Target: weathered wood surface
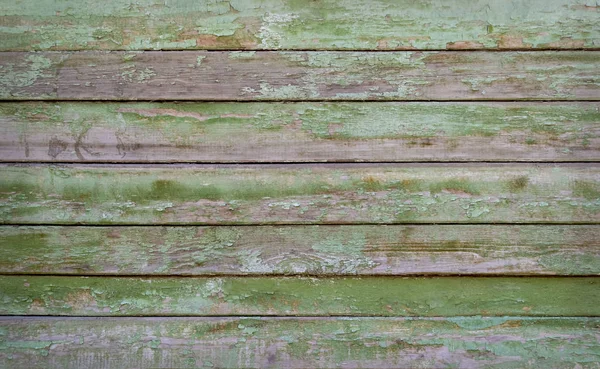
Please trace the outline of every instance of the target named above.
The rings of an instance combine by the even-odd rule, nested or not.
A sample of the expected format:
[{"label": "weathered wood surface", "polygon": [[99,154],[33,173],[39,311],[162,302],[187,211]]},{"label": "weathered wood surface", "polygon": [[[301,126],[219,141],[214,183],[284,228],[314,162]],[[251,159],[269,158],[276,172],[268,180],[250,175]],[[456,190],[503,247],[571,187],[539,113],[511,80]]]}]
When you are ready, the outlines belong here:
[{"label": "weathered wood surface", "polygon": [[336,226],[315,226],[209,227],[108,227],[8,226],[0,227],[0,273],[114,275],[258,275],[273,274],[328,275],[490,274],[501,275],[600,275],[600,226],[554,225],[541,226],[501,225]]},{"label": "weathered wood surface", "polygon": [[311,1],[275,0],[203,1],[183,0],[165,2],[161,0],[114,0],[100,4],[92,1],[64,0],[27,0],[3,4],[0,14],[0,50],[118,49],[123,50],[152,49],[380,49],[388,50],[409,49],[598,48],[600,44],[600,31],[598,27],[598,7],[596,2],[583,0],[534,0],[506,2],[490,0],[456,0],[451,3],[443,2],[398,1],[384,0],[369,1],[368,7],[360,0]]},{"label": "weathered wood surface", "polygon": [[211,52],[191,51],[169,52],[9,52],[1,54],[0,99],[104,100],[346,100],[512,100],[517,99],[558,100],[600,100],[600,52],[571,51],[515,52],[498,53],[488,52],[268,52]]},{"label": "weathered wood surface", "polygon": [[257,318],[67,318],[36,317],[18,318],[0,317],[0,366],[8,368],[72,369],[145,368],[356,368],[479,368],[483,367],[506,368],[598,368],[600,347],[599,340],[600,320],[596,318],[521,318],[513,317],[491,318],[468,317],[446,318]]},{"label": "weathered wood surface", "polygon": [[199,225],[274,224],[441,223],[488,223],[493,222],[520,223],[596,223],[600,221],[600,167],[596,164],[514,164],[473,163],[467,164],[327,164],[249,165],[73,165],[51,166],[39,164],[0,165],[0,221],[5,224],[194,224]]},{"label": "weathered wood surface", "polygon": [[[41,317],[0,317],[0,367],[38,368],[233,367],[405,367],[600,368],[600,35],[598,2],[583,0],[455,0],[452,4],[386,0],[280,1],[113,0],[102,4],[70,0],[22,0],[0,7],[0,159],[0,196],[0,315],[37,315]],[[317,164],[325,162],[386,162],[382,164]],[[215,163],[250,163],[266,165],[220,165]],[[554,163],[485,163],[481,161]]]},{"label": "weathered wood surface", "polygon": [[407,103],[383,102],[361,103],[120,103],[63,103],[0,103],[0,161],[85,162],[192,162],[381,161],[596,161],[600,160],[600,103],[433,103],[429,102]]},{"label": "weathered wood surface", "polygon": [[0,276],[0,315],[126,316],[226,316],[230,315],[287,316],[467,316],[475,315],[492,316],[600,316],[600,278],[582,277],[402,277],[332,277],[328,278],[286,277],[150,277],[87,277],[65,276]]}]

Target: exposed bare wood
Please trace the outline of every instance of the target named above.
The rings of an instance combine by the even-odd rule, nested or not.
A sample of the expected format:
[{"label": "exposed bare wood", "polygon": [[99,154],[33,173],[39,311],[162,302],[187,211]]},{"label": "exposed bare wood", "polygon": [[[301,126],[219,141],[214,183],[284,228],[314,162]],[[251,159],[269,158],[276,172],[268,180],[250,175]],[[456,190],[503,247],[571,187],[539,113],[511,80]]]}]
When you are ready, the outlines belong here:
[{"label": "exposed bare wood", "polygon": [[571,51],[567,52],[513,52],[501,53],[479,52],[392,52],[378,53],[356,52],[227,52],[182,51],[178,52],[57,52],[31,53],[9,52],[1,54],[0,99],[105,100],[287,100],[505,100],[526,99],[549,100],[600,100],[600,52]]},{"label": "exposed bare wood", "polygon": [[183,368],[213,367],[220,368],[382,368],[449,367],[472,368],[486,366],[495,367],[544,368],[561,367],[596,368],[600,351],[599,342],[600,318],[525,318],[507,317],[489,318],[471,317],[437,318],[159,318],[5,318],[0,318],[0,367],[25,367],[34,369]]}]

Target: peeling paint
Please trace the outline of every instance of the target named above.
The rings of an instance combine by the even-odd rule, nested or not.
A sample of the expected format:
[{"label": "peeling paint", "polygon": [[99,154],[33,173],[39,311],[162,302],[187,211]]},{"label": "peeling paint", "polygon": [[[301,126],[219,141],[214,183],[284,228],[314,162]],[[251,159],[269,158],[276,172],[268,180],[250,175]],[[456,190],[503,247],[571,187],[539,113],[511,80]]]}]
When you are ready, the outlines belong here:
[{"label": "peeling paint", "polygon": [[52,68],[54,64],[51,60],[40,54],[29,54],[24,60],[17,65],[9,64],[4,64],[0,65],[0,97],[20,96],[20,88],[31,86],[40,78],[50,76],[49,72],[52,72]]},{"label": "peeling paint", "polygon": [[3,50],[30,50],[101,49],[120,50],[151,49],[218,49],[251,48],[367,50],[482,48],[567,48],[598,47],[600,38],[597,28],[597,5],[573,0],[533,0],[523,3],[506,4],[487,0],[456,0],[452,7],[442,3],[421,4],[406,0],[391,3],[385,0],[372,1],[367,8],[361,1],[341,0],[308,3],[295,1],[260,0],[198,2],[183,0],[166,4],[152,0],[138,1],[133,5],[125,1],[113,1],[100,7],[90,3],[84,13],[75,0],[63,1],[59,4],[48,1],[27,1],[4,6],[1,13],[0,46]]},{"label": "peeling paint", "polygon": [[[430,367],[433,363],[442,361],[448,366],[532,367],[541,365],[593,368],[598,359],[597,340],[598,318],[536,318],[514,317],[495,318],[463,317],[450,320],[442,318],[246,318],[106,318],[102,320],[83,318],[76,321],[63,318],[33,318],[4,318],[0,323],[7,331],[6,341],[0,343],[0,364],[7,366],[33,366],[37,368],[78,368],[82,365],[98,364],[98,355],[90,359],[89,348],[79,345],[81,339],[102,345],[115,345],[122,348],[118,355],[111,355],[110,362],[120,367],[191,367],[252,368],[258,367],[321,368],[333,367],[340,362],[361,364],[374,362],[383,367]],[[493,324],[488,328],[470,330],[470,326]],[[50,329],[54,336],[44,334]],[[298,327],[302,327],[302,334],[297,333]],[[492,323],[506,321],[498,326]]]},{"label": "peeling paint", "polygon": [[[445,164],[420,168],[366,167],[351,169],[308,166],[299,171],[292,168],[255,169],[243,167],[226,169],[198,168],[144,168],[126,167],[110,168],[77,166],[57,167],[51,170],[35,166],[4,166],[1,184],[0,218],[13,222],[44,223],[61,219],[63,223],[162,224],[221,224],[225,222],[234,224],[302,223],[349,223],[374,222],[378,223],[429,222],[512,222],[524,220],[549,223],[560,222],[578,223],[595,221],[600,213],[600,201],[593,187],[580,186],[571,194],[573,183],[597,183],[599,174],[594,166],[546,166],[533,168],[518,166],[455,166],[451,172]],[[514,177],[529,177],[528,185],[518,192],[511,189]],[[365,176],[377,179],[373,184],[365,183]],[[121,208],[127,201],[133,202],[136,206]],[[203,177],[203,184],[197,181],[198,176]],[[168,202],[169,210],[157,211],[164,208]],[[52,175],[59,170],[63,175]]]}]

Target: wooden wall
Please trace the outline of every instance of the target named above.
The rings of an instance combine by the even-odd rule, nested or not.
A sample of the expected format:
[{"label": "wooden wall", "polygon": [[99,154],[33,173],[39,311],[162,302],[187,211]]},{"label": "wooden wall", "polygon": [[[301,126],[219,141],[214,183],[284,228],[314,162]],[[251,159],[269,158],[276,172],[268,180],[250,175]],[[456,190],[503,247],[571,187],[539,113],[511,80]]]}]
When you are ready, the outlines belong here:
[{"label": "wooden wall", "polygon": [[458,0],[435,2],[420,0],[248,0],[232,1],[182,0],[25,0],[2,3],[0,14],[0,368],[599,368],[600,354],[600,8],[594,0]]}]

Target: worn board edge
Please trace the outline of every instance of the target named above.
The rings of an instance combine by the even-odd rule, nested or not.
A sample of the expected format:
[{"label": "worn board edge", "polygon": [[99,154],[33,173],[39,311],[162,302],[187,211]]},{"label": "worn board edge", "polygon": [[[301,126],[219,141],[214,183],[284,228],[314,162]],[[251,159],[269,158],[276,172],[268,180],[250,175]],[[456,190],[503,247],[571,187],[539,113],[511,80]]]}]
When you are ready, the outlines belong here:
[{"label": "worn board edge", "polygon": [[191,227],[120,227],[0,226],[0,274],[114,275],[178,275],[182,276],[223,275],[417,275],[600,275],[600,225],[456,225],[336,226],[319,225],[315,226]]},{"label": "worn board edge", "polygon": [[503,2],[455,0],[450,7],[444,3],[430,3],[426,5],[407,0],[398,2],[370,1],[368,8],[360,1],[341,0],[324,2],[236,1],[195,3],[191,1],[180,1],[166,5],[157,1],[143,1],[133,5],[123,0],[114,0],[99,7],[74,0],[57,2],[28,0],[14,5],[6,3],[0,13],[0,21],[3,25],[0,35],[0,50],[42,50],[89,49],[112,50],[171,49],[238,49],[242,50],[283,49],[391,50],[404,49],[596,49],[600,47],[600,33],[597,28],[598,7],[588,1],[557,0],[531,1],[507,6]]},{"label": "worn board edge", "polygon": [[440,363],[457,367],[475,367],[488,366],[510,368],[566,367],[596,368],[600,357],[599,334],[600,322],[599,318],[532,318],[512,317],[490,318],[473,317],[435,318],[259,318],[242,317],[222,318],[73,318],[32,317],[22,318],[0,317],[0,365],[4,367],[21,367],[51,369],[90,368],[101,369],[118,367],[137,368],[195,368],[203,366],[225,368],[304,368],[367,367],[372,368],[433,367]]},{"label": "worn board edge", "polygon": [[269,316],[469,316],[600,316],[600,277],[410,277],[363,276],[359,277],[284,277],[278,276],[206,277],[96,277],[56,276],[0,276],[0,315],[120,316],[225,316],[246,315]]},{"label": "worn board edge", "polygon": [[495,223],[594,224],[600,223],[600,171],[597,163],[500,164],[496,163],[437,163],[407,164],[287,164],[265,165],[143,165],[73,164],[60,166],[43,164],[0,165],[0,222],[9,225],[48,225],[52,224],[107,225],[246,225],[269,224],[346,224]]},{"label": "worn board edge", "polygon": [[334,101],[339,100],[408,101],[453,100],[457,101],[520,100],[600,100],[600,52],[591,51],[491,52],[273,52],[217,52],[195,51],[160,52],[5,52],[0,54],[0,66],[4,72],[0,79],[0,100],[97,100],[108,101],[139,100],[161,101],[174,100],[219,101]]},{"label": "worn board edge", "polygon": [[109,103],[87,102],[23,102],[19,103],[0,103],[0,162],[108,162],[112,163],[195,162],[355,162],[474,161],[600,161],[600,103],[508,103],[504,102],[448,103],[425,102],[411,103],[384,102],[320,103]]}]

